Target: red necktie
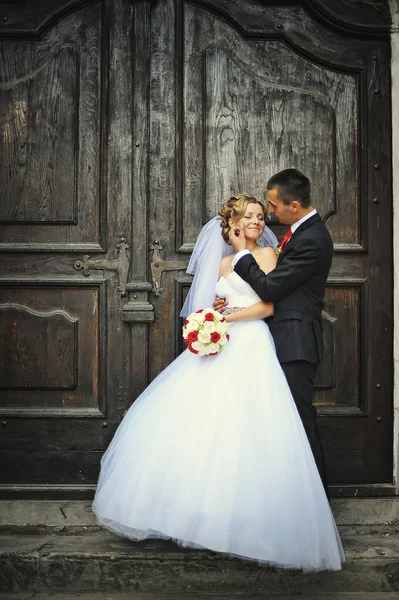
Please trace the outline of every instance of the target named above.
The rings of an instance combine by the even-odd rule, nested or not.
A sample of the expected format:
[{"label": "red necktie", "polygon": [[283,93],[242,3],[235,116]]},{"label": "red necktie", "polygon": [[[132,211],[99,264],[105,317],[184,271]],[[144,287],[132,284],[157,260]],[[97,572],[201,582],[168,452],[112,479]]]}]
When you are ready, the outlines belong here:
[{"label": "red necktie", "polygon": [[281,243],[277,244],[279,245],[277,246],[281,253],[283,251],[285,246],[290,239],[292,235],[292,231],[290,227],[286,232]]}]

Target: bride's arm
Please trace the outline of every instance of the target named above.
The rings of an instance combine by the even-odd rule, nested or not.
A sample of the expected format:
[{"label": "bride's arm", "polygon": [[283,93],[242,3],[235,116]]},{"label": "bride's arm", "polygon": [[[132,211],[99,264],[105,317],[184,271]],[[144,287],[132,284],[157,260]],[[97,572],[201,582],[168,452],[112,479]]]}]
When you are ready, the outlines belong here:
[{"label": "bride's arm", "polygon": [[[241,309],[241,310],[235,313],[225,315],[226,321],[229,322],[254,320],[258,320],[266,318],[274,314],[274,307],[273,303],[268,303],[261,301],[249,307]],[[266,274],[275,268],[277,258],[275,252],[270,248],[265,248],[264,250],[257,258],[259,266]]]},{"label": "bride's arm", "polygon": [[273,303],[266,303],[261,301],[246,308],[243,308],[237,312],[229,314],[224,315],[227,322],[230,323],[240,321],[261,320],[274,314],[274,307]]}]

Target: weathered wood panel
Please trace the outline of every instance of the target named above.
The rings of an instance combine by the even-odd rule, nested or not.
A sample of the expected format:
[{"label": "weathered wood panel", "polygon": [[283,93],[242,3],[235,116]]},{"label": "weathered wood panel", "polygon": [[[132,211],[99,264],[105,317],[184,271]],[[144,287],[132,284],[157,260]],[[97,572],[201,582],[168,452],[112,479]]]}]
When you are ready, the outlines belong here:
[{"label": "weathered wood panel", "polygon": [[[159,240],[163,248],[162,253],[162,260],[174,260],[176,248],[180,246],[180,233],[176,226],[181,221],[181,199],[184,193],[180,183],[185,174],[180,168],[181,134],[184,118],[181,108],[181,100],[183,92],[179,63],[182,50],[181,9],[181,1],[166,0],[154,5],[151,12],[151,40],[150,105],[150,148],[149,171],[149,242]],[[157,298],[153,296],[152,301],[155,308],[155,320],[149,331],[148,362],[148,376],[150,381],[175,358],[176,350],[173,343],[168,342],[173,339],[169,325],[175,322],[177,307],[174,291],[174,273],[165,272],[162,279],[163,293]]]},{"label": "weathered wood panel", "polygon": [[370,0],[362,2],[360,6],[358,0],[317,0],[317,3],[310,3],[319,14],[338,28],[358,33],[369,33],[388,32],[392,19],[390,12],[390,5],[389,0]]},{"label": "weathered wood panel", "polygon": [[[205,90],[204,94],[206,143],[203,179],[205,183],[204,196],[207,218],[216,214],[223,200],[239,190],[248,191],[266,202],[265,179],[268,173],[276,172],[289,164],[308,166],[309,178],[314,181],[321,214],[325,216],[335,210],[335,156],[336,150],[335,111],[326,98],[295,86],[274,85],[264,73],[259,73],[250,58],[244,65],[245,56],[240,56],[240,66],[224,51],[216,47],[205,50]],[[186,153],[198,150],[186,144]],[[187,201],[187,210],[191,205]]]},{"label": "weathered wood panel", "polygon": [[[337,59],[338,70],[319,64],[315,56],[312,62],[305,56],[282,41],[244,39],[232,26],[207,11],[188,4],[185,10],[184,99],[185,131],[184,156],[185,188],[183,214],[184,231],[182,235],[186,246],[193,242],[204,217],[212,216],[222,201],[233,192],[246,191],[266,200],[266,182],[269,176],[285,167],[294,167],[306,172],[312,182],[314,202],[322,216],[329,219],[329,228],[336,244],[360,244],[359,213],[359,165],[357,161],[359,104],[358,90],[360,70],[348,69]],[[346,198],[338,207],[339,198]]]},{"label": "weathered wood panel", "polygon": [[[75,185],[77,174],[75,148],[78,121],[77,90],[78,84],[77,57],[75,49],[65,46],[52,53],[36,71],[24,73],[19,79],[4,83],[0,90],[1,122],[3,135],[0,139],[0,153],[3,157],[0,168],[3,198],[0,208],[0,222],[53,223],[73,223],[76,219],[75,205],[77,200]],[[13,60],[14,56],[8,56],[8,63]]]},{"label": "weathered wood panel", "polygon": [[85,485],[97,482],[101,453],[87,450],[82,451],[58,452],[44,450],[42,451],[32,450],[28,452],[24,450],[12,450],[5,453],[0,452],[0,460],[3,466],[0,473],[0,484],[18,483],[23,484],[44,484],[48,483],[59,484]]},{"label": "weathered wood panel", "polygon": [[37,311],[21,304],[4,303],[0,305],[0,353],[4,358],[0,364],[0,388],[17,389],[74,389],[77,385],[77,369],[76,358],[78,346],[77,341],[77,328],[78,320],[63,310],[55,310]]},{"label": "weathered wood panel", "polygon": [[72,250],[81,251],[84,246],[101,249],[100,218],[102,204],[100,178],[102,163],[101,140],[101,10],[100,3],[81,8],[54,25],[42,38],[36,41],[14,40],[2,40],[0,56],[0,126],[2,133],[0,142],[1,162],[0,171],[2,182],[0,209],[0,250],[24,248],[51,250],[59,245],[67,245]]},{"label": "weathered wood panel", "polygon": [[[103,420],[98,420],[94,427],[88,428],[85,419],[71,418],[66,421],[52,417],[45,419],[37,419],[33,418],[29,420],[29,428],[23,419],[10,419],[3,417],[1,422],[0,453],[12,450],[27,452],[36,451],[40,448],[50,452],[62,452],[102,450],[104,446],[104,434],[107,429]],[[14,474],[14,481],[18,481],[18,469]]]},{"label": "weathered wood panel", "polygon": [[318,407],[329,406],[353,408],[355,413],[361,410],[361,385],[359,369],[363,361],[363,349],[360,343],[360,333],[364,325],[363,316],[363,285],[359,283],[356,287],[351,284],[335,286],[331,283],[327,286],[325,302],[325,316],[323,320],[325,351],[325,355],[318,371],[315,386],[317,390],[315,394],[315,403]]},{"label": "weathered wood panel", "polygon": [[104,344],[104,335],[101,325],[100,290],[96,287],[64,287],[53,281],[53,285],[38,285],[0,286],[0,299],[1,329],[0,346],[3,358],[3,367],[1,371],[1,392],[0,412],[5,409],[9,412],[16,409],[26,409],[33,414],[38,409],[48,408],[67,409],[96,409],[100,417],[99,377],[100,373],[100,349]]}]

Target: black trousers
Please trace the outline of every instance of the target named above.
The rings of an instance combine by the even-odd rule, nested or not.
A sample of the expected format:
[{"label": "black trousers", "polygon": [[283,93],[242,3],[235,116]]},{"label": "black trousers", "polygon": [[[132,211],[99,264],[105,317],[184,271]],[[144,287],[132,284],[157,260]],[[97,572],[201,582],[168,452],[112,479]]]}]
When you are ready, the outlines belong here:
[{"label": "black trousers", "polygon": [[305,361],[301,360],[281,363],[281,366],[284,372],[289,386],[307,435],[315,460],[327,497],[329,497],[324,457],[319,434],[316,424],[316,410],[312,404],[313,398],[313,383],[316,373],[318,365]]}]

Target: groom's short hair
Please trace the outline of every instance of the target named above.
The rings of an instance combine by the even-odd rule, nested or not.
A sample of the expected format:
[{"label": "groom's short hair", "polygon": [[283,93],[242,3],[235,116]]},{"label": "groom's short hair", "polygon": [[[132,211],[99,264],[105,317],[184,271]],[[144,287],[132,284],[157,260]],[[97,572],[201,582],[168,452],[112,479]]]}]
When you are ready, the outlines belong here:
[{"label": "groom's short hair", "polygon": [[311,205],[310,194],[311,188],[309,179],[300,171],[296,169],[290,168],[281,171],[272,176],[267,183],[267,188],[268,190],[276,188],[278,191],[279,197],[284,204],[290,204],[295,200],[299,202],[303,208],[307,208]]}]

